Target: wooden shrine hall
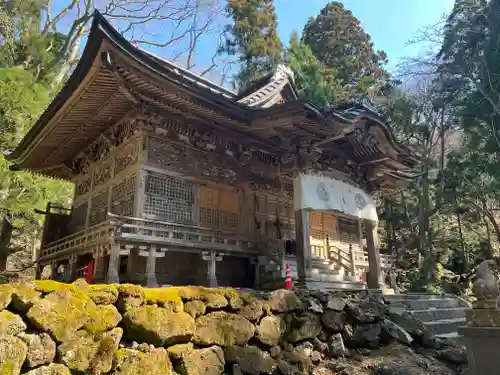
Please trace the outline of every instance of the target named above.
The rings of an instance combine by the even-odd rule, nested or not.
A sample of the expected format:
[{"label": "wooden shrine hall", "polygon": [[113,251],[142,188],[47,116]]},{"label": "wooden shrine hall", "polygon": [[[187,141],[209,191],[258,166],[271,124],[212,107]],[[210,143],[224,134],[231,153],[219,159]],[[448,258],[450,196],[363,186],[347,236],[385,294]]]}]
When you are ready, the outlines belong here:
[{"label": "wooden shrine hall", "polygon": [[251,90],[238,94],[133,46],[96,11],[86,46],[78,65],[64,87],[16,149],[6,156],[12,164],[11,170],[26,170],[49,177],[73,182],[76,188],[71,209],[47,205],[41,248],[36,255],[40,267],[51,266],[53,278],[68,281],[76,279],[85,265],[92,261],[95,282],[190,285],[199,285],[270,288],[283,285],[285,263],[290,265],[293,278],[310,287],[327,288],[363,288],[366,273],[369,288],[382,288],[382,273],[389,261],[378,253],[377,220],[372,194],[377,191],[404,188],[417,174],[418,162],[408,149],[397,144],[388,124],[369,106],[351,103],[338,108],[326,109],[298,98],[292,72],[284,66],[255,84]]}]

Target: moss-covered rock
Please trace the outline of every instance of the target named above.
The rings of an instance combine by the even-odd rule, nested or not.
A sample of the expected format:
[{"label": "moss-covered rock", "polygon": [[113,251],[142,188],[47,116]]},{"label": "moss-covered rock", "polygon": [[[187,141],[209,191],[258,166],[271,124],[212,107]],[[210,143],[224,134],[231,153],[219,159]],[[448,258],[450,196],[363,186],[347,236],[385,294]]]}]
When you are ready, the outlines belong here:
[{"label": "moss-covered rock", "polygon": [[94,334],[98,334],[109,330],[118,326],[122,318],[115,306],[111,305],[98,305],[94,307],[88,308],[88,318],[83,327],[87,332]]},{"label": "moss-covered rock", "polygon": [[17,336],[21,339],[26,343],[28,351],[27,352],[27,356],[25,364],[29,368],[33,368],[42,365],[50,364],[54,360],[56,352],[56,344],[47,333],[35,334],[30,334],[22,333]]},{"label": "moss-covered rock", "polygon": [[24,374],[25,375],[71,375],[71,373],[69,369],[65,366],[61,364],[57,364],[53,363],[46,366],[42,366],[32,370]]},{"label": "moss-covered rock", "polygon": [[91,301],[86,290],[81,288],[79,284],[68,284],[55,281],[51,280],[35,280],[33,285],[35,290],[40,292],[45,295],[50,294],[54,292],[70,292],[74,295],[80,299],[84,301]]},{"label": "moss-covered rock", "polygon": [[188,343],[184,344],[178,344],[171,346],[167,348],[167,351],[171,359],[178,360],[185,354],[190,351],[194,350],[194,345],[191,343]]},{"label": "moss-covered rock", "polygon": [[253,322],[257,322],[262,316],[264,312],[264,305],[262,301],[258,300],[255,300],[250,303],[242,308],[238,313],[240,315]]},{"label": "moss-covered rock", "polygon": [[212,309],[216,309],[223,308],[228,306],[228,301],[225,296],[227,290],[223,289],[213,289],[201,287],[188,286],[190,287],[177,287],[165,288],[173,292],[175,291],[179,295],[182,300],[187,301],[198,300],[204,302],[207,308]]},{"label": "moss-covered rock", "polygon": [[95,341],[92,336],[83,331],[80,331],[75,334],[73,338],[69,339],[61,344],[57,349],[59,361],[65,365],[71,370],[83,372],[89,369],[92,362],[99,348],[99,343]]},{"label": "moss-covered rock", "polygon": [[27,352],[27,347],[25,343],[20,339],[16,337],[12,336],[2,336],[0,339],[0,375],[16,375],[20,374],[21,369],[24,362],[26,358]]},{"label": "moss-covered rock", "polygon": [[114,353],[115,353],[119,346],[120,341],[123,335],[123,330],[120,328],[116,328],[102,335],[99,341],[98,349],[96,354],[92,361],[91,366],[92,374],[97,374],[106,373],[111,371],[114,357]]},{"label": "moss-covered rock", "polygon": [[287,332],[286,337],[287,341],[294,343],[308,339],[312,339],[319,335],[321,331],[321,323],[320,316],[313,313],[308,312],[301,315],[294,314],[292,315],[291,326]]},{"label": "moss-covered rock", "polygon": [[274,291],[269,294],[269,299],[268,304],[270,308],[273,312],[279,313],[288,312],[294,311],[302,305],[301,301],[297,295],[293,291],[289,290],[282,289]]},{"label": "moss-covered rock", "polygon": [[0,336],[7,335],[16,335],[24,331],[27,327],[21,317],[7,310],[2,310],[4,311],[0,311]]},{"label": "moss-covered rock", "polygon": [[48,333],[59,342],[63,342],[71,338],[75,332],[85,324],[88,318],[87,313],[87,307],[93,303],[90,299],[82,298],[80,294],[75,294],[68,290],[62,290],[51,293],[43,299],[33,305],[27,313],[27,317],[36,328]]},{"label": "moss-covered rock", "polygon": [[129,297],[136,298],[144,300],[145,295],[144,288],[139,285],[129,284],[121,284],[117,286],[120,298],[125,297]]},{"label": "moss-covered rock", "polygon": [[205,304],[201,301],[193,300],[195,301],[189,301],[184,304],[184,311],[191,315],[194,319],[195,318],[204,314],[206,310]]},{"label": "moss-covered rock", "polygon": [[189,314],[182,312],[174,313],[164,308],[149,306],[140,307],[128,310],[123,316],[123,324],[126,329],[127,336],[134,340],[147,342],[154,345],[162,346],[188,342],[193,337],[195,329],[194,319]]},{"label": "moss-covered rock", "polygon": [[237,363],[240,369],[246,374],[256,375],[272,373],[276,367],[276,361],[272,358],[268,352],[263,351],[257,347],[253,346],[247,346],[243,347],[237,346],[227,347],[224,351],[225,360],[230,363]]},{"label": "moss-covered rock", "polygon": [[4,309],[9,305],[11,301],[12,289],[11,285],[7,284],[3,284],[1,285],[0,286],[0,311]]},{"label": "moss-covered rock", "polygon": [[193,339],[193,343],[201,345],[217,345],[221,346],[242,345],[246,345],[253,336],[255,332],[255,326],[243,317],[238,315],[221,311],[217,311],[201,317],[196,320],[196,333]]},{"label": "moss-covered rock", "polygon": [[119,294],[117,287],[115,285],[101,284],[93,284],[88,286],[88,294],[91,299],[97,304],[109,305],[110,304],[115,304],[118,298]]},{"label": "moss-covered rock", "polygon": [[115,370],[113,371],[113,375],[137,375],[141,374],[148,375],[172,375],[174,374],[170,360],[167,351],[162,348],[157,348],[148,353],[143,353],[139,351],[130,349],[120,349],[117,351],[115,356],[116,362]]},{"label": "moss-covered rock", "polygon": [[145,288],[144,290],[145,302],[148,304],[155,304],[161,307],[163,307],[173,312],[180,312],[184,311],[184,308],[182,300],[178,292],[177,288]]},{"label": "moss-covered rock", "polygon": [[12,301],[11,306],[12,310],[22,314],[26,314],[27,312],[33,305],[41,300],[41,292],[37,291],[34,287],[34,285],[26,284],[20,284],[13,287],[12,296]]},{"label": "moss-covered rock", "polygon": [[265,345],[269,346],[273,346],[278,345],[280,339],[285,332],[286,328],[286,324],[280,317],[271,315],[263,318],[257,326],[255,335],[258,340]]},{"label": "moss-covered rock", "polygon": [[217,346],[213,346],[208,348],[186,351],[179,359],[179,363],[178,370],[181,375],[222,375],[224,372],[224,367],[225,363],[223,350]]}]

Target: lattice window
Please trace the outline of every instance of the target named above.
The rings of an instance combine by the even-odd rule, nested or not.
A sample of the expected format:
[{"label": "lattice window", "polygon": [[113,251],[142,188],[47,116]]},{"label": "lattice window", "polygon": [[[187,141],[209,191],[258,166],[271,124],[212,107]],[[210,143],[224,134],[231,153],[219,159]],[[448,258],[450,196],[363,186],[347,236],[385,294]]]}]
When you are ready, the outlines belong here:
[{"label": "lattice window", "polygon": [[192,223],[192,203],[184,201],[176,201],[166,198],[149,195],[146,195],[144,206],[144,210],[146,214],[154,216],[164,220],[183,223]]},{"label": "lattice window", "polygon": [[358,220],[348,219],[350,218],[338,217],[338,232],[340,239],[345,241],[352,240],[358,242],[360,241],[359,234],[360,236],[358,224],[359,226]]},{"label": "lattice window", "polygon": [[152,194],[175,199],[181,200],[192,203],[194,200],[193,187],[193,183],[157,173],[149,172],[146,179],[146,194]]},{"label": "lattice window", "polygon": [[69,227],[69,231],[70,233],[74,233],[85,228],[87,212],[88,204],[88,202],[84,202],[84,203],[76,207],[73,207]]},{"label": "lattice window", "polygon": [[91,210],[89,222],[89,225],[94,225],[103,221],[106,219],[108,208],[108,189],[104,189],[104,190],[98,193],[91,198],[91,206],[90,210]]},{"label": "lattice window", "polygon": [[115,184],[112,189],[112,204],[111,211],[112,213],[124,216],[134,216],[134,203],[135,199],[136,187],[137,176],[135,175],[130,176]]},{"label": "lattice window", "polygon": [[225,189],[220,189],[213,187],[208,187],[202,186],[200,189],[200,194],[199,205],[200,203],[199,217],[200,225],[211,228],[216,229],[237,230],[239,217],[239,198],[236,192]]}]

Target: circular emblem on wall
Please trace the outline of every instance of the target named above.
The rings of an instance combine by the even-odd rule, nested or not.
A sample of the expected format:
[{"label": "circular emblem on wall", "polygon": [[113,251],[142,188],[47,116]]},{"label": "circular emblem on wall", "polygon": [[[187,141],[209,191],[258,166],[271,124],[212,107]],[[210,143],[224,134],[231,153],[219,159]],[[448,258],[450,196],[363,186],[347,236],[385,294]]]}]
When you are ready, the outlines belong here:
[{"label": "circular emblem on wall", "polygon": [[358,193],[356,193],[354,198],[356,207],[359,209],[364,209],[362,208],[366,207],[367,203],[365,199],[362,194]]},{"label": "circular emblem on wall", "polygon": [[326,184],[324,182],[320,182],[317,187],[317,192],[318,196],[322,201],[326,202],[330,200],[330,195],[327,188]]}]

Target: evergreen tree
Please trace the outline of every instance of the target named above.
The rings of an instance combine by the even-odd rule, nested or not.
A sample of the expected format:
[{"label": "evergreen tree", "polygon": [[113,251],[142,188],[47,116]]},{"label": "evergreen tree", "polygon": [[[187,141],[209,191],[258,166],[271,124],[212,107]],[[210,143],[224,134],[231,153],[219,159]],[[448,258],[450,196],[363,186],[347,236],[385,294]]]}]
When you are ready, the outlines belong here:
[{"label": "evergreen tree", "polygon": [[357,18],[339,2],[330,2],[322,9],[317,17],[309,19],[304,28],[302,39],[305,44],[309,46],[317,58],[329,68],[336,69],[338,78],[342,84],[359,93],[377,94],[380,88],[388,80],[388,75],[383,67],[388,59],[384,51],[375,51],[369,35],[364,31]]},{"label": "evergreen tree", "polygon": [[227,16],[234,22],[226,26],[225,31],[226,38],[224,46],[220,49],[220,53],[225,53],[238,56],[241,67],[236,77],[236,84],[239,88],[243,89],[266,74],[270,73],[282,60],[283,47],[277,32],[277,18],[272,0],[229,0],[226,8]]}]

